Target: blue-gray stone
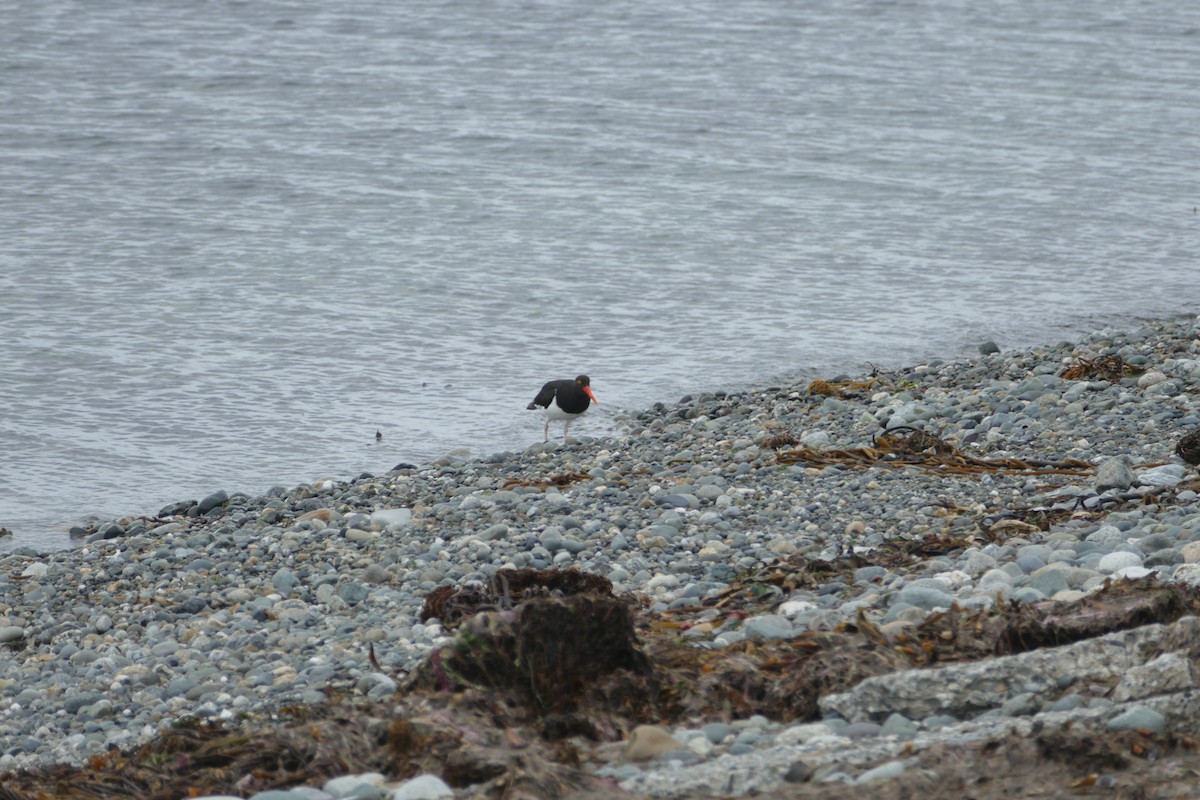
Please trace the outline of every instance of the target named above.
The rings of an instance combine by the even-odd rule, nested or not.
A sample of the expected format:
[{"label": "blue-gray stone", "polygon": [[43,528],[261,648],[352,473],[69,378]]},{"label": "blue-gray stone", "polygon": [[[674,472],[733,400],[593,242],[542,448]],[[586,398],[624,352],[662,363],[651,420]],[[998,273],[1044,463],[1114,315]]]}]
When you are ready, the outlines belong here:
[{"label": "blue-gray stone", "polygon": [[1017,386],[1014,392],[1019,399],[1028,401],[1033,400],[1045,393],[1046,385],[1040,377],[1031,377]]},{"label": "blue-gray stone", "polygon": [[853,577],[854,583],[859,584],[869,583],[882,578],[887,575],[887,570],[881,566],[871,565],[854,570]]},{"label": "blue-gray stone", "polygon": [[1092,542],[1102,545],[1115,545],[1119,543],[1123,543],[1127,537],[1123,529],[1114,524],[1109,524],[1102,526],[1085,537],[1085,541]]},{"label": "blue-gray stone", "polygon": [[1031,578],[1027,586],[1041,592],[1048,597],[1070,588],[1062,569],[1054,568],[1045,571]]},{"label": "blue-gray stone", "polygon": [[838,735],[852,739],[869,738],[879,736],[882,727],[878,724],[870,722],[855,722],[847,725],[841,728],[837,731]]},{"label": "blue-gray stone", "polygon": [[561,549],[573,555],[581,552],[586,549],[587,545],[572,536],[564,536],[561,542]]},{"label": "blue-gray stone", "polygon": [[294,795],[294,800],[333,800],[332,796],[320,789],[313,787],[303,786],[299,786],[285,791],[288,791]]},{"label": "blue-gray stone", "polygon": [[353,606],[367,599],[369,592],[366,586],[360,583],[353,581],[348,581],[339,585],[336,592],[339,597],[348,604]]},{"label": "blue-gray stone", "polygon": [[1086,699],[1078,693],[1072,693],[1059,699],[1049,707],[1049,711],[1055,712],[1072,711],[1083,707],[1086,703]]},{"label": "blue-gray stone", "polygon": [[63,702],[63,706],[68,714],[76,714],[82,709],[106,698],[106,694],[99,692],[83,692],[76,694],[67,696]]},{"label": "blue-gray stone", "polygon": [[950,725],[957,724],[958,720],[954,716],[942,714],[940,715],[933,715],[922,721],[927,729],[934,730]]},{"label": "blue-gray stone", "polygon": [[157,517],[170,517],[185,514],[191,507],[195,505],[195,501],[190,500],[186,501],[181,501],[169,504],[158,511]]},{"label": "blue-gray stone", "polygon": [[503,539],[507,537],[509,532],[508,526],[502,523],[498,523],[489,527],[481,534],[481,538],[485,540],[492,541]]},{"label": "blue-gray stone", "polygon": [[99,528],[97,532],[101,539],[108,540],[118,538],[126,534],[126,529],[117,523],[106,523]]},{"label": "blue-gray stone", "polygon": [[338,799],[355,796],[355,792],[364,788],[378,790],[378,776],[372,776],[376,780],[372,780],[366,775],[353,774],[329,779],[323,784],[322,789],[329,794]]},{"label": "blue-gray stone", "polygon": [[715,745],[720,744],[729,735],[735,731],[731,725],[724,723],[711,723],[704,726],[701,730],[708,741]]},{"label": "blue-gray stone", "polygon": [[383,509],[373,512],[370,518],[371,525],[384,529],[398,529],[407,525],[410,521],[412,517],[412,510],[405,508],[397,508],[393,509]]},{"label": "blue-gray stone", "polygon": [[883,780],[895,778],[903,774],[907,768],[905,762],[900,760],[886,762],[865,772],[858,776],[854,781],[855,785],[865,784],[877,780]]},{"label": "blue-gray stone", "polygon": [[[1002,569],[990,570],[984,572],[982,577],[979,578],[979,589],[996,589],[1002,587],[1012,587],[1015,576],[1009,574],[1008,570],[1006,570]],[[1026,574],[1022,571],[1020,575],[1024,576]],[[1020,567],[1016,567],[1016,570],[1020,571]]]},{"label": "blue-gray stone", "polygon": [[1023,586],[1013,591],[1009,597],[1012,600],[1024,603],[1035,603],[1046,599],[1046,595],[1040,591],[1030,586]]},{"label": "blue-gray stone", "polygon": [[1098,571],[1107,574],[1131,566],[1141,566],[1144,560],[1137,554],[1121,550],[1117,550],[1100,558],[1097,567]]},{"label": "blue-gray stone", "polygon": [[1110,489],[1128,489],[1137,478],[1130,466],[1130,460],[1128,456],[1117,456],[1107,458],[1101,461],[1096,469],[1094,484],[1098,492],[1103,492]]},{"label": "blue-gray stone", "polygon": [[1147,729],[1161,734],[1165,731],[1166,723],[1164,715],[1153,709],[1143,706],[1133,706],[1109,721],[1106,726],[1108,730]]},{"label": "blue-gray stone", "polygon": [[1026,574],[1030,574],[1045,566],[1045,561],[1041,558],[1031,555],[1022,555],[1017,558],[1015,563]]},{"label": "blue-gray stone", "polygon": [[779,615],[769,614],[748,618],[742,628],[746,638],[750,640],[777,639],[786,639],[794,635],[794,629],[792,623],[784,617]]},{"label": "blue-gray stone", "polygon": [[896,596],[896,602],[900,602],[927,610],[931,610],[938,607],[945,608],[950,608],[955,599],[951,595],[938,589],[910,585],[902,589]]},{"label": "blue-gray stone", "polygon": [[278,591],[284,594],[288,594],[298,586],[301,581],[291,571],[281,567],[275,574],[272,579],[272,586]]},{"label": "blue-gray stone", "polygon": [[651,537],[661,536],[669,541],[676,539],[679,535],[679,529],[674,526],[665,524],[654,524],[647,529],[646,534]]},{"label": "blue-gray stone", "polygon": [[1172,548],[1177,544],[1177,540],[1163,533],[1153,533],[1137,540],[1136,545],[1139,550],[1144,553],[1151,553],[1166,548]]},{"label": "blue-gray stone", "polygon": [[208,607],[206,600],[199,597],[194,597],[186,600],[169,608],[170,611],[177,614],[182,614],[193,615],[199,613]]},{"label": "blue-gray stone", "polygon": [[1173,566],[1183,562],[1183,556],[1178,550],[1172,547],[1167,547],[1152,552],[1143,562],[1144,566],[1150,567],[1161,566]]},{"label": "blue-gray stone", "polygon": [[917,726],[911,721],[899,713],[892,713],[882,725],[880,731],[880,735],[887,736],[895,736],[906,739],[914,737],[918,731]]},{"label": "blue-gray stone", "polygon": [[801,783],[809,781],[813,776],[815,772],[815,768],[802,760],[797,760],[790,765],[783,777],[784,781],[790,783]]},{"label": "blue-gray stone", "polygon": [[1029,716],[1039,711],[1039,704],[1036,697],[1031,693],[1026,692],[1016,695],[1005,702],[1000,709],[1001,713],[1007,716]]},{"label": "blue-gray stone", "polygon": [[211,510],[220,506],[229,500],[229,495],[223,489],[207,496],[198,503],[197,510],[198,514],[204,514]]},{"label": "blue-gray stone", "polygon": [[1173,486],[1181,482],[1186,475],[1186,466],[1177,464],[1173,464],[1142,470],[1137,473],[1137,481],[1143,486]]},{"label": "blue-gray stone", "polygon": [[1054,551],[1052,548],[1046,545],[1027,545],[1020,548],[1018,552],[1018,556],[1031,556],[1045,562],[1049,561]]},{"label": "blue-gray stone", "polygon": [[736,735],[735,743],[746,745],[755,745],[764,739],[763,734],[755,730],[743,730]]}]

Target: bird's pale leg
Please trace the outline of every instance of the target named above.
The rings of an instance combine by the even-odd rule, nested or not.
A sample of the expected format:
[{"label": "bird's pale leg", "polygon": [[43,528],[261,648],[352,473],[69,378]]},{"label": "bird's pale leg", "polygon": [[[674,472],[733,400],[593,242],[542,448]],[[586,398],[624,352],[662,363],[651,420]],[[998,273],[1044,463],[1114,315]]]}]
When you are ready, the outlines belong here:
[{"label": "bird's pale leg", "polygon": [[544,442],[548,442],[548,435],[549,419],[547,418],[544,423]]},{"label": "bird's pale leg", "polygon": [[564,433],[563,440],[566,444],[570,424],[574,421],[569,419],[564,422]]}]

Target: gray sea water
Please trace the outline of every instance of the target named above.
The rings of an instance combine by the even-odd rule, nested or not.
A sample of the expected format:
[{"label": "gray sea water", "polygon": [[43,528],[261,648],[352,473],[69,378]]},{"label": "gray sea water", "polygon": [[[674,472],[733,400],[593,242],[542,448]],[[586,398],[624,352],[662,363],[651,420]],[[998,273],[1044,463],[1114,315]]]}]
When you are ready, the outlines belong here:
[{"label": "gray sea water", "polygon": [[900,0],[462,1],[403,2],[0,0],[0,525],[14,531],[0,546],[68,547],[65,528],[88,517],[152,514],[169,501],[387,469],[463,447],[481,455],[541,441],[541,419],[523,408],[544,381],[588,372],[602,406],[572,432],[592,436],[612,428],[612,413],[693,392],[968,352],[989,338],[1006,347],[1060,340],[1101,323],[1196,312],[1200,139],[1200,5],[1169,0]]}]

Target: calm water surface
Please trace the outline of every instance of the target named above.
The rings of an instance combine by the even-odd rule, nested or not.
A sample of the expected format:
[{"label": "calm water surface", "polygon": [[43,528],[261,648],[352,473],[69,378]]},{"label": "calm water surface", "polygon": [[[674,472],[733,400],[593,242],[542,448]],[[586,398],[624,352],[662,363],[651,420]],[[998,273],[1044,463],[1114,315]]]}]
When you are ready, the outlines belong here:
[{"label": "calm water surface", "polygon": [[540,419],[523,407],[545,379],[590,373],[604,412],[574,427],[585,436],[612,430],[612,409],[673,400],[685,392],[967,352],[987,338],[1007,346],[1056,341],[1104,323],[1197,311],[1200,6],[1163,0],[938,2],[582,2],[89,2],[0,0],[0,374],[0,525],[16,532],[0,546],[67,547],[64,528],[85,518],[152,513],[168,501],[386,469],[465,447],[478,454],[521,448],[541,437]]}]

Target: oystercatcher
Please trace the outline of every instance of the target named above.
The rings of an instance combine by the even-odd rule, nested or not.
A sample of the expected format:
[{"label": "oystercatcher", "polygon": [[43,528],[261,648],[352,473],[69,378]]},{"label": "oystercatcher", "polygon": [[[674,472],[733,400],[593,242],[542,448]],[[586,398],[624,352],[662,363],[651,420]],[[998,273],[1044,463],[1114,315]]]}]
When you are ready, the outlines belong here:
[{"label": "oystercatcher", "polygon": [[571,423],[586,411],[592,402],[599,404],[590,387],[590,378],[586,375],[581,375],[573,380],[556,380],[547,382],[527,408],[531,410],[542,408],[545,416],[544,433],[544,441],[548,441],[548,428],[551,420],[564,420],[564,443]]}]

